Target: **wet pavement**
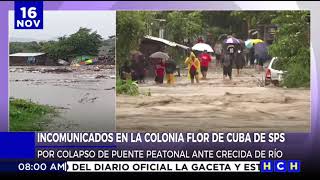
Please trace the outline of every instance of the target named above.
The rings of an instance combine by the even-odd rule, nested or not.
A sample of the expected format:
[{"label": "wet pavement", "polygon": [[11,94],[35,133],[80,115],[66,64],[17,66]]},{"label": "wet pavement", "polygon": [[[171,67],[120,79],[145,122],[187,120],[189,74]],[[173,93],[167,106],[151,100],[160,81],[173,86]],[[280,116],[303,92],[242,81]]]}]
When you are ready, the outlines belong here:
[{"label": "wet pavement", "polygon": [[43,104],[54,106],[58,109],[59,115],[45,125],[44,130],[47,131],[111,131],[115,130],[115,70],[111,67],[82,66],[82,67],[73,68],[59,67],[10,67],[9,80],[10,97],[28,99]]}]

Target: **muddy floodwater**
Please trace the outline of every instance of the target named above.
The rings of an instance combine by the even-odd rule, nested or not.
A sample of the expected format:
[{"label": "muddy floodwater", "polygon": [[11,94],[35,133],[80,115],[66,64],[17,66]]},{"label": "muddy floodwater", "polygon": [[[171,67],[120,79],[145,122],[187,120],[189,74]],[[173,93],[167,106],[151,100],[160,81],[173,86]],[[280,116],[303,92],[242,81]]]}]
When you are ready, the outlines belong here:
[{"label": "muddy floodwater", "polygon": [[[140,85],[140,90],[142,95],[135,97],[121,95],[117,96],[117,130],[122,131],[185,131],[189,132],[218,131],[274,131],[297,132],[309,132],[310,128],[310,89],[301,88],[297,89],[292,89],[270,86],[264,88],[262,80],[265,73],[259,73],[252,69],[243,69],[239,77],[236,76],[236,70],[233,71],[234,79],[231,81],[227,80],[223,81],[221,69],[210,67],[208,74],[208,80],[201,80],[199,84],[191,85],[186,76],[186,72],[182,72],[182,77],[177,77],[177,82],[175,86],[169,88],[166,84],[160,85],[155,85],[153,79],[148,80],[145,84]],[[151,96],[145,96],[150,90]]]},{"label": "muddy floodwater", "polygon": [[115,72],[113,68],[108,68],[88,66],[74,68],[74,69],[62,67],[10,67],[9,81],[10,93],[10,97],[28,99],[43,104],[54,106],[58,109],[59,115],[45,125],[44,130],[47,131],[111,131],[115,130]]}]

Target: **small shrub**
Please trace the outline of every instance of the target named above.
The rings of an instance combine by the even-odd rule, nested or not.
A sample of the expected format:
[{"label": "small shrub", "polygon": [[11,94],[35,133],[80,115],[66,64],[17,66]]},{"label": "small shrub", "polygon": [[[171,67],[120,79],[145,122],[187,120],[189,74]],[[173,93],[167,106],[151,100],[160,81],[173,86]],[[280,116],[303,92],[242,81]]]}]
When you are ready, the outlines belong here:
[{"label": "small shrub", "polygon": [[117,94],[123,94],[132,96],[136,96],[139,95],[139,91],[138,84],[137,85],[136,81],[129,80],[125,80],[117,79],[116,84],[116,90]]}]

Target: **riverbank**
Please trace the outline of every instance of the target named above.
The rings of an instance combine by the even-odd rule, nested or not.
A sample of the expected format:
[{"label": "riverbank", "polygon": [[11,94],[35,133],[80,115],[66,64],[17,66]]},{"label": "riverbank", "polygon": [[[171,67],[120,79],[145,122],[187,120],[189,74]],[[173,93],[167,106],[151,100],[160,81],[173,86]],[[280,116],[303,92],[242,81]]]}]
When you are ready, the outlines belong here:
[{"label": "riverbank", "polygon": [[10,99],[10,131],[42,131],[45,124],[47,124],[57,113],[54,107],[46,105],[41,105],[33,102],[29,100],[19,99]]}]

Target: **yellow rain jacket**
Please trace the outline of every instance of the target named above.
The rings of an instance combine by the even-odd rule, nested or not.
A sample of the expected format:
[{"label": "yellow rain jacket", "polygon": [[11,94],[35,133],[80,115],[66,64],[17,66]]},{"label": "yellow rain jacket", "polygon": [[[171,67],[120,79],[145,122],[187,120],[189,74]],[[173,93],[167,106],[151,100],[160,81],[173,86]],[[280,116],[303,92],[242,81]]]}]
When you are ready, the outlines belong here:
[{"label": "yellow rain jacket", "polygon": [[201,74],[200,71],[201,73],[200,66],[200,62],[198,58],[197,58],[193,52],[191,52],[189,57],[186,58],[185,63],[187,66],[188,64],[188,79],[192,79],[190,77],[190,70],[193,63],[194,65],[195,66],[198,73],[198,75],[199,79]]}]

